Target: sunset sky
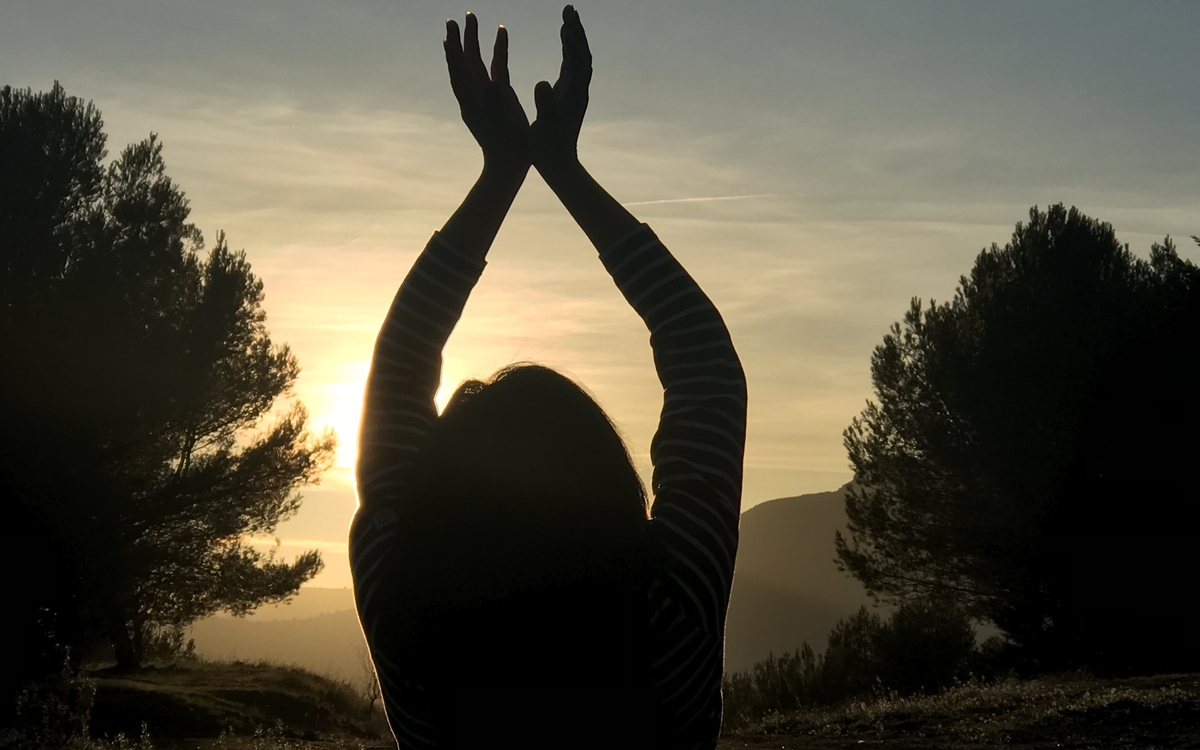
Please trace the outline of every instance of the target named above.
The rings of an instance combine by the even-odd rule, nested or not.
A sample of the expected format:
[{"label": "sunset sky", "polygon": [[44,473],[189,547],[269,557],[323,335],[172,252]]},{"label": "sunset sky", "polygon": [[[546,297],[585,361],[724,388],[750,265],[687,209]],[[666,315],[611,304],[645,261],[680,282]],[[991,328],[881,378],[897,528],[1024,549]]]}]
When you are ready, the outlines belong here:
[{"label": "sunset sky", "polygon": [[[1200,254],[1187,236],[1200,233],[1200,2],[782,2],[583,0],[577,4],[593,50],[595,72],[580,157],[602,184],[652,227],[706,290],[725,316],[748,375],[750,399],[744,504],[836,488],[851,478],[840,433],[871,396],[869,355],[913,297],[947,299],[982,247],[1005,242],[1031,206],[1062,202],[1109,222],[1138,255],[1169,233],[1193,262]],[[71,95],[93,100],[105,116],[110,155],[155,131],[162,138],[169,173],[185,191],[210,247],[221,229],[264,281],[271,338],[291,345],[304,369],[295,391],[318,427],[333,426],[341,438],[337,465],[279,532],[284,556],[317,546],[328,563],[315,585],[349,586],[344,535],[356,503],[351,476],[362,388],[376,331],[399,283],[429,236],[457,206],[483,163],[450,91],[441,48],[445,19],[475,11],[488,49],[497,23],[510,29],[512,82],[531,117],[533,85],[558,74],[560,2],[217,0],[0,0],[0,85],[48,89],[57,78]],[[613,286],[586,240],[533,171],[490,253],[489,265],[446,351],[442,391],[516,361],[537,361],[582,381],[617,422],[644,474],[661,399],[644,328]]]}]

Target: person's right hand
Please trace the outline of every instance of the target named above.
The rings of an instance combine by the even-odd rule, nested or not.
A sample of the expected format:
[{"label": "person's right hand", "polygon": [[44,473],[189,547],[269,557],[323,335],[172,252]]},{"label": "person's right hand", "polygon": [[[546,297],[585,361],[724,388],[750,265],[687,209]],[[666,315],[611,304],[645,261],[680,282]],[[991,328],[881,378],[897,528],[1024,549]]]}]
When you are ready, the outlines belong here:
[{"label": "person's right hand", "polygon": [[460,41],[458,24],[451,19],[446,22],[445,54],[452,88],[459,103],[462,118],[484,152],[485,167],[519,171],[522,176],[531,164],[528,119],[510,83],[508,67],[508,34],[503,26],[498,27],[490,74],[482,61],[478,36],[478,22],[473,14],[467,13],[464,39]]},{"label": "person's right hand", "polygon": [[561,34],[563,56],[559,79],[552,86],[546,81],[540,81],[534,89],[537,118],[530,128],[533,163],[544,176],[578,165],[577,141],[588,102],[588,88],[592,74],[592,59],[586,36],[578,15],[572,5],[563,8]]}]

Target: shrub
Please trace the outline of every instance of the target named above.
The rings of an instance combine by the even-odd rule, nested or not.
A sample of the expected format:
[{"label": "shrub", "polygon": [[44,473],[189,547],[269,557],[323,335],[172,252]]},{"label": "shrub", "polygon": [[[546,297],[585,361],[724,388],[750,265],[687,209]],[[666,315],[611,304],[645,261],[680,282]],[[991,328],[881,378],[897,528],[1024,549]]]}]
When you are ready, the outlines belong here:
[{"label": "shrub", "polygon": [[886,627],[879,616],[862,607],[854,615],[837,623],[829,634],[827,646],[819,672],[819,687],[814,692],[815,703],[834,703],[852,696],[868,694],[878,690],[881,670],[879,646],[884,631]]},{"label": "shrub", "polygon": [[16,699],[16,723],[6,745],[22,748],[51,748],[66,747],[79,738],[88,736],[90,713],[95,697],[95,685],[89,680],[77,676],[72,668],[69,650],[61,646],[62,668],[57,673],[30,684],[20,691]]},{"label": "shrub", "polygon": [[772,654],[752,667],[749,673],[735,673],[723,679],[723,691],[726,725],[743,726],[771,713],[782,713],[815,702],[814,692],[820,682],[819,675],[821,661],[809,644],[805,643],[794,652],[777,657]]},{"label": "shrub", "polygon": [[111,741],[93,739],[90,734],[91,711],[96,696],[96,686],[92,681],[75,673],[72,667],[68,649],[60,647],[64,667],[57,673],[27,686],[16,697],[16,723],[0,734],[0,748],[16,750],[154,750],[144,722],[139,737],[135,742],[120,733]]},{"label": "shrub", "polygon": [[916,603],[903,606],[894,613],[886,625],[876,633],[875,644],[879,681],[884,689],[904,694],[919,693],[934,693],[950,686],[967,675],[968,661],[975,649],[975,632],[968,618],[953,607],[934,603]]},{"label": "shrub", "polygon": [[142,649],[145,659],[154,662],[170,662],[181,659],[192,660],[196,658],[194,639],[185,639],[184,629],[179,626],[160,626],[148,624],[143,627],[144,633],[141,638]]},{"label": "shrub", "polygon": [[748,672],[727,675],[723,681],[724,723],[728,729],[742,728],[773,714],[781,714],[807,706],[832,705],[854,698],[880,694],[936,693],[967,677],[971,666],[979,661],[974,645],[975,633],[968,618],[953,606],[926,602],[905,604],[886,620],[864,608],[837,623],[830,633],[824,654],[818,656],[806,642],[797,651],[767,658],[755,664]]}]

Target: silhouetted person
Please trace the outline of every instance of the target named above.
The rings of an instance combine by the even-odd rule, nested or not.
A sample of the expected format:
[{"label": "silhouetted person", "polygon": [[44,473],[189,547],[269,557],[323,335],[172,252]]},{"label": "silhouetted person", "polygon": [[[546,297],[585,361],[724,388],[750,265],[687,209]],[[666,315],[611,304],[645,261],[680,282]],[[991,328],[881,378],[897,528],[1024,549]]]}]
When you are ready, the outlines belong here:
[{"label": "silhouetted person", "polygon": [[[401,748],[516,747],[713,748],[720,728],[724,624],[736,553],[745,429],[746,389],[743,371],[719,312],[645,224],[640,224],[590,177],[577,160],[576,143],[587,101],[592,59],[578,15],[569,5],[563,12],[563,64],[557,84],[536,87],[537,120],[531,127],[508,81],[506,31],[498,30],[490,76],[480,56],[476,18],[468,14],[463,44],[456,23],[448,20],[445,47],[451,82],[465,122],[485,153],[483,173],[456,212],[433,237],[403,282],[379,334],[367,384],[357,477],[361,505],[351,531],[351,557],[358,610],[381,682],[388,721]],[[443,347],[484,267],[484,258],[531,164],[535,165],[600,253],[600,260],[648,328],[665,402],[652,447],[654,507],[648,514],[645,494],[619,435],[599,406],[569,379],[541,366],[515,366],[459,387],[439,417],[434,407]]]}]

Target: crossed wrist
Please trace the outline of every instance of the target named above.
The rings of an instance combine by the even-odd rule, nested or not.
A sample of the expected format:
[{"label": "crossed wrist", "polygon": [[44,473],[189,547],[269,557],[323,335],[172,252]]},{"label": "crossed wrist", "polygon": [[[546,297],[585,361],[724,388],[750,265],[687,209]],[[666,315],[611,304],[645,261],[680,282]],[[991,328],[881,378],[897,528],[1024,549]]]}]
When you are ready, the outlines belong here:
[{"label": "crossed wrist", "polygon": [[528,161],[524,161],[508,159],[489,158],[485,156],[484,165],[480,179],[495,180],[519,184],[523,181],[531,165]]},{"label": "crossed wrist", "polygon": [[557,185],[565,185],[575,181],[584,176],[586,172],[575,154],[570,157],[541,161],[536,164],[537,169],[545,181],[553,188]]}]

